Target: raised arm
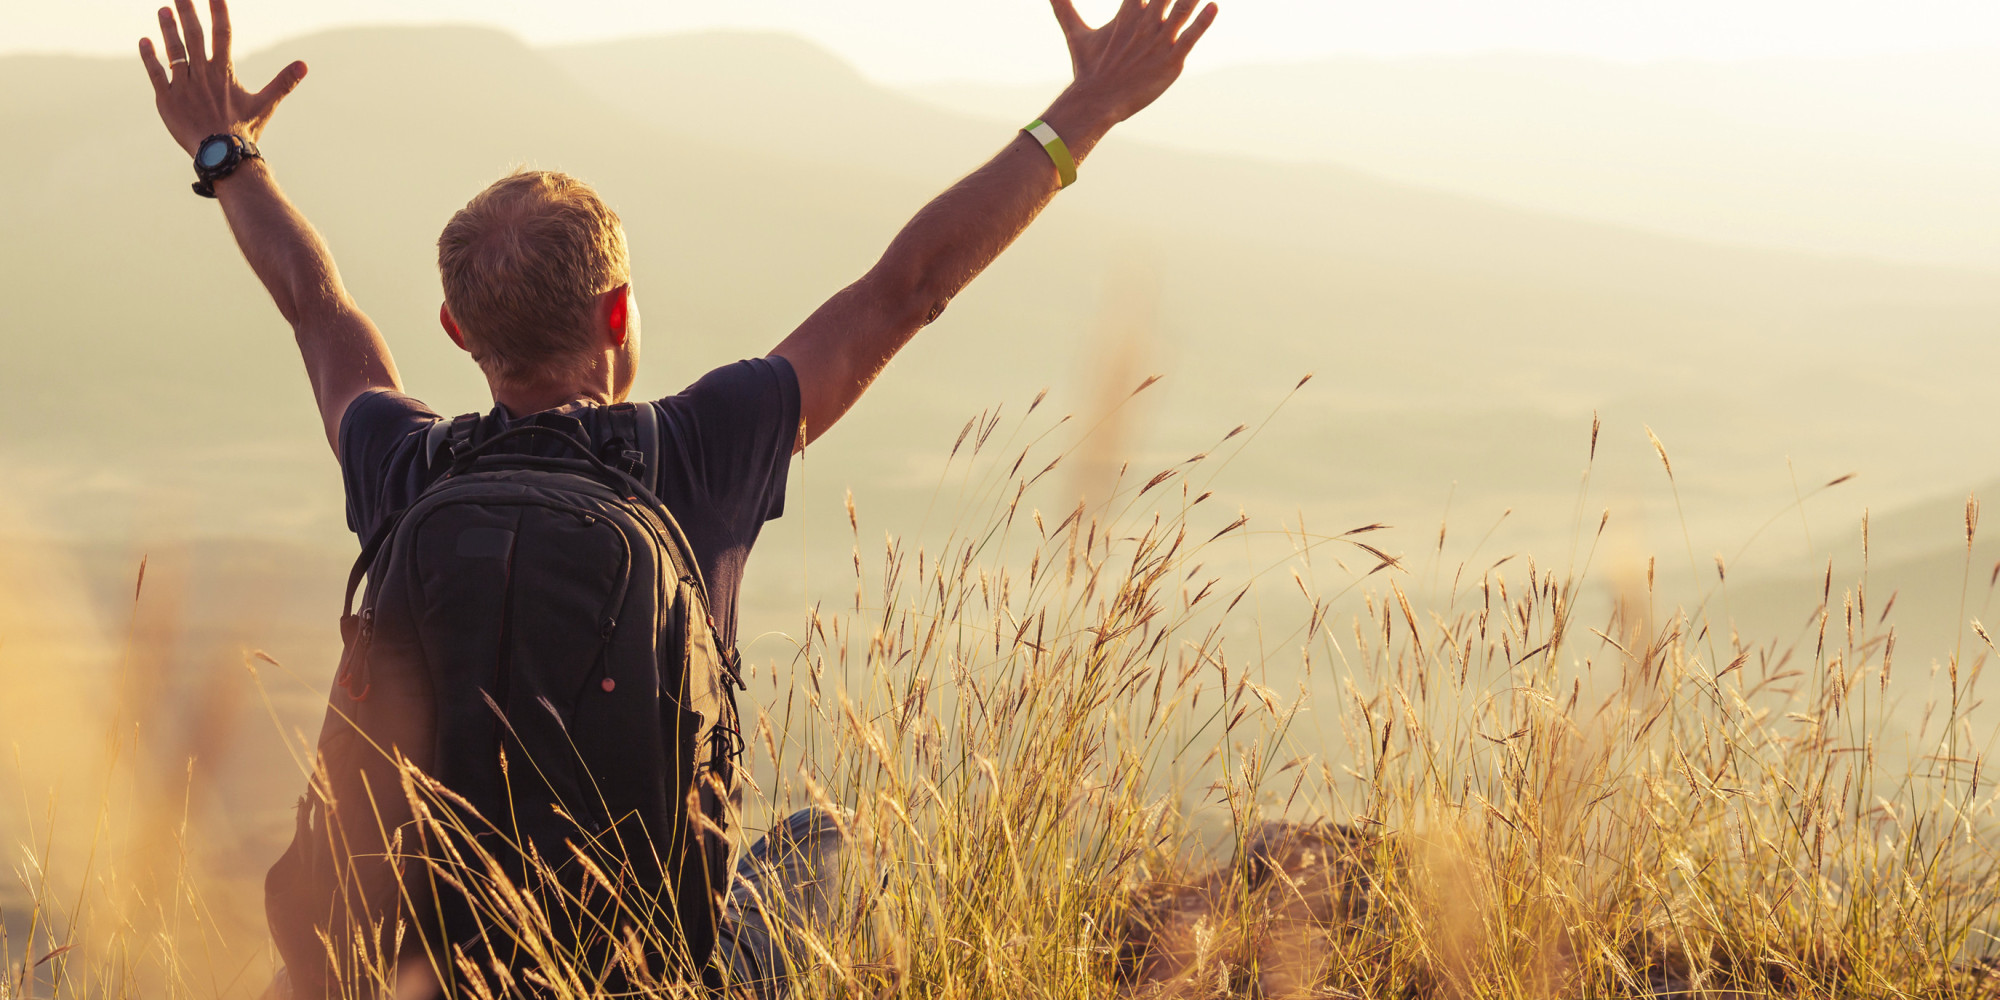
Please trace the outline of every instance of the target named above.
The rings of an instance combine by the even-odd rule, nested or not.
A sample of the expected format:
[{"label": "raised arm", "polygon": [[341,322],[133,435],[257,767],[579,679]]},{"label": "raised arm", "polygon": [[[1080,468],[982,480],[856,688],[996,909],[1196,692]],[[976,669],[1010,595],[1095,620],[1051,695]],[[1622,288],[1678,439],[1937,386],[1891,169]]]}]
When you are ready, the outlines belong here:
[{"label": "raised arm", "polygon": [[[241,251],[295,334],[330,444],[338,449],[338,425],[348,404],[370,388],[401,388],[394,365],[380,332],[347,295],[325,242],[282,193],[267,162],[252,158],[228,176],[214,182],[214,190]],[[210,0],[214,45],[207,46],[192,0],[175,0],[177,11],[162,7],[158,14],[168,61],[164,67],[150,38],[140,40],[140,55],[153,85],[157,108],[170,134],[191,157],[209,135],[232,134],[255,143],[280,102],[306,76],[306,64],[294,61],[259,92],[249,92],[236,80],[231,59],[231,32],[226,0]]]},{"label": "raised arm", "polygon": [[[1061,186],[1057,168],[1040,143],[1023,131],[992,160],[927,204],[901,231],[871,271],[826,302],[771,352],[790,361],[799,378],[804,431],[800,446],[818,437],[854,404],[898,350],[931,321],[1031,223]],[[1110,128],[1151,104],[1179,77],[1189,50],[1214,20],[1218,9],[1212,2],[1195,17],[1196,0],[1125,0],[1112,21],[1094,30],[1084,23],[1071,0],[1051,0],[1069,47],[1075,80],[1041,117],[1065,142],[1074,161],[1081,162]]]}]

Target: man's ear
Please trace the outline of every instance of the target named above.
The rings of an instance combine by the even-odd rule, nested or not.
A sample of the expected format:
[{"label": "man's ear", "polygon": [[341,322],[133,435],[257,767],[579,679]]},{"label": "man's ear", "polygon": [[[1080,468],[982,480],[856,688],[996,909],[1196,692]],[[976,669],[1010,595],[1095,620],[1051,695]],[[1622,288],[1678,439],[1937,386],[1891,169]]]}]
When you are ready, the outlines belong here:
[{"label": "man's ear", "polygon": [[440,304],[439,318],[443,328],[455,345],[463,350],[467,349],[461,332],[447,305]]},{"label": "man's ear", "polygon": [[627,336],[630,304],[630,286],[627,282],[605,293],[602,306],[605,325],[612,347],[623,347]]}]

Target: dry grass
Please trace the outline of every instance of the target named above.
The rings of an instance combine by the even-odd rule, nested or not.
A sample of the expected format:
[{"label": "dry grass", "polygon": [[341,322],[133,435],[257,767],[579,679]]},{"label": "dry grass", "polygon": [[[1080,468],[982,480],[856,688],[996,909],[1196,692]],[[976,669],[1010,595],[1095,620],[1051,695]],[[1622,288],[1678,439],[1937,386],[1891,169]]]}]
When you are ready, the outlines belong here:
[{"label": "dry grass", "polygon": [[[959,437],[937,541],[864,546],[853,511],[855,592],[838,610],[817,606],[798,635],[795,664],[752,684],[761,814],[821,801],[853,810],[852,836],[883,859],[832,927],[807,929],[814,961],[797,995],[971,997],[1966,997],[2000,995],[1993,963],[2000,896],[1990,781],[1968,691],[1992,647],[1979,628],[1938,673],[1939,704],[1914,734],[1889,725],[1894,636],[1862,579],[1845,586],[1828,574],[1815,633],[1794,648],[1735,635],[1705,595],[1669,604],[1646,567],[1617,567],[1614,585],[1591,584],[1592,518],[1579,518],[1579,546],[1560,569],[1525,558],[1447,569],[1419,601],[1400,559],[1372,545],[1373,525],[1334,535],[1270,528],[1214,505],[1207,486],[1253,434],[1232,433],[1208,455],[1129,475],[1096,507],[1036,509],[1064,456],[1043,446],[1048,424],[981,417]],[[208,995],[247,987],[187,976],[180,959],[218,936],[202,919],[202,879],[184,872],[153,889],[146,920],[52,897],[31,844],[23,870],[35,933],[7,943],[8,991],[83,997]],[[551,995],[590,996],[603,970],[555,951],[514,975]],[[548,906],[488,881],[496,927],[533,942]],[[446,859],[461,878],[491,869],[481,858]]]}]

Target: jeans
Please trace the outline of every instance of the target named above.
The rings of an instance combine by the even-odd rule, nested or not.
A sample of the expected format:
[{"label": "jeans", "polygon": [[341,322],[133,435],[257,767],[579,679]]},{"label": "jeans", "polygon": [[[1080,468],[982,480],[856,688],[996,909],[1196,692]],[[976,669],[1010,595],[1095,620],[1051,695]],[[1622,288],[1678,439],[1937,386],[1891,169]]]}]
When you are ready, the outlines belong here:
[{"label": "jeans", "polygon": [[790,995],[792,977],[803,970],[808,957],[801,946],[799,930],[823,931],[829,924],[841,889],[843,863],[855,861],[846,844],[847,816],[817,807],[798,811],[757,841],[737,864],[719,928],[718,950],[731,974],[731,984],[757,1000],[783,1000]]}]

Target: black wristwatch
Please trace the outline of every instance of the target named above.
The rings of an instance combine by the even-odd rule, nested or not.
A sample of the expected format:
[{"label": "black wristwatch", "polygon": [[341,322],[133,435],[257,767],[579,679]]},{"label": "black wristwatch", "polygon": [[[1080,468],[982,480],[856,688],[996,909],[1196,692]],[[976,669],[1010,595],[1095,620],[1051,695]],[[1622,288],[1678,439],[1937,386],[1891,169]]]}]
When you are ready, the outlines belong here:
[{"label": "black wristwatch", "polygon": [[215,198],[214,182],[230,175],[246,160],[261,158],[258,148],[247,139],[231,134],[216,134],[205,138],[197,149],[194,159],[194,168],[199,180],[192,185],[194,193],[209,198]]}]

